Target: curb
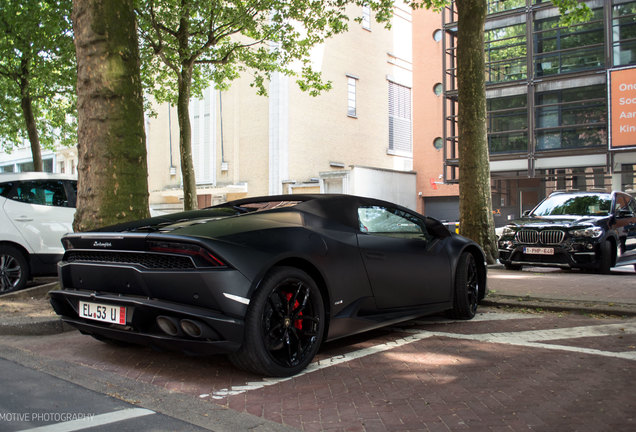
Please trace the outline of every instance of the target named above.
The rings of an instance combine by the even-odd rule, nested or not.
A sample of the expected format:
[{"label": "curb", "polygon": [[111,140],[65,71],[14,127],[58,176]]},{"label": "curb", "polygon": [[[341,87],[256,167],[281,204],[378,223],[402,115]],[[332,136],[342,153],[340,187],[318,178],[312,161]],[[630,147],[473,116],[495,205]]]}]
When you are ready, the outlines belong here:
[{"label": "curb", "polygon": [[5,336],[33,336],[57,334],[72,330],[73,328],[58,318],[44,318],[27,322],[9,323],[0,323],[0,335]]},{"label": "curb", "polygon": [[10,301],[15,300],[24,300],[33,298],[38,297],[48,297],[48,292],[59,287],[58,282],[51,282],[47,283],[33,287],[0,295],[0,300],[6,300]]},{"label": "curb", "polygon": [[[0,336],[32,336],[57,334],[74,329],[63,322],[58,316],[55,317],[33,318],[28,317],[11,319],[7,322],[0,322]],[[59,287],[58,282],[51,282],[22,290],[0,295],[0,300],[11,301],[28,300],[34,298],[48,298],[48,292]]]},{"label": "curb", "polygon": [[628,304],[576,301],[557,299],[544,299],[527,296],[521,297],[517,296],[494,294],[490,294],[479,303],[484,306],[524,308],[540,309],[557,312],[563,312],[586,313],[636,317],[636,305]]}]

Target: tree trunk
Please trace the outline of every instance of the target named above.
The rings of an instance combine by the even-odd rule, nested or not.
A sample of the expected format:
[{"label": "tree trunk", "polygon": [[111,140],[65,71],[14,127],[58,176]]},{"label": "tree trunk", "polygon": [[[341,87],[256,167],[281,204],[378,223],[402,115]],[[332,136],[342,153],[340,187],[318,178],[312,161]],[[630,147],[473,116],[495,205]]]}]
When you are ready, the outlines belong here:
[{"label": "tree trunk", "polygon": [[484,46],[484,27],[487,7],[486,0],[457,0],[458,18],[457,60],[458,103],[459,159],[460,219],[461,234],[479,243],[484,250],[488,263],[494,263],[498,256],[492,211],[492,204],[486,120],[485,69]]},{"label": "tree trunk", "polygon": [[32,105],[32,99],[29,86],[30,86],[28,60],[22,57],[21,62],[20,90],[21,92],[21,107],[26,124],[27,133],[31,148],[34,171],[43,171],[43,166],[41,154],[41,147]]},{"label": "tree trunk", "polygon": [[73,0],[73,25],[77,58],[78,78],[77,82],[78,104],[78,192],[77,209],[73,226],[76,231],[83,231],[149,216],[148,203],[147,165],[145,141],[143,103],[136,26],[132,0]]},{"label": "tree trunk", "polygon": [[192,145],[191,141],[192,135],[189,114],[190,91],[192,78],[190,70],[181,71],[178,82],[179,92],[177,106],[178,113],[180,153],[181,167],[184,197],[184,210],[192,210],[198,208],[196,188],[196,182],[192,154]]}]

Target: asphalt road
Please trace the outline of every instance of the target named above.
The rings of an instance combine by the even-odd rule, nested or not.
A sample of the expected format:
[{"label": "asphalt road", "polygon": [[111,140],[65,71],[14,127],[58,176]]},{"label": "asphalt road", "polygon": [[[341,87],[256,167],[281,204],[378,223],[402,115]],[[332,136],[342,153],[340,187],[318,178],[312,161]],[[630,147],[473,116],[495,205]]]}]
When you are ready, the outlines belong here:
[{"label": "asphalt road", "polygon": [[[509,309],[481,308],[482,313],[474,321],[453,321],[435,317],[417,320],[326,344],[307,371],[291,379],[265,379],[235,369],[224,357],[188,357],[177,353],[157,352],[141,347],[114,347],[73,331],[52,336],[0,337],[0,354],[2,375],[0,412],[111,413],[136,407],[155,412],[116,424],[132,430],[179,430],[194,426],[216,431],[404,431],[460,430],[483,431],[636,431],[636,319],[564,313],[526,313]],[[37,426],[3,421],[0,416],[0,430],[22,430],[21,426]],[[93,430],[113,430],[107,425]]]},{"label": "asphalt road", "polygon": [[46,432],[79,430],[94,431],[116,430],[120,432],[137,432],[141,430],[166,431],[200,431],[207,430],[196,426],[120,400],[109,395],[89,390],[84,387],[50,375],[44,372],[25,367],[7,360],[0,359],[0,386],[2,393],[0,400],[0,431],[31,431]]}]

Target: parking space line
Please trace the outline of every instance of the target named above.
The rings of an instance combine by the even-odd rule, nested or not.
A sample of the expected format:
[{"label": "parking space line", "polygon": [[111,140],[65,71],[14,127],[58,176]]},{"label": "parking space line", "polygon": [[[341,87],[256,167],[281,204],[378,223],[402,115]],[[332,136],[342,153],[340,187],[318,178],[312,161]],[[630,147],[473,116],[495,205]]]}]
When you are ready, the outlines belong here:
[{"label": "parking space line", "polygon": [[[325,359],[312,363],[304,370],[293,377],[279,378],[269,378],[256,382],[250,382],[243,386],[234,386],[228,389],[221,389],[212,393],[211,397],[214,399],[221,399],[230,396],[244,393],[248,391],[255,390],[279,383],[310,373],[329,367],[344,363],[360,358],[375,354],[396,348],[433,336],[430,332],[418,330],[414,330],[411,335],[385,343]],[[511,313],[501,314],[479,313],[474,320],[483,321],[506,319],[524,319],[528,318],[528,314]],[[458,321],[447,319],[442,321],[436,320],[434,321],[415,321],[414,324],[431,324],[439,322],[449,323]],[[199,397],[204,398],[210,396],[209,394],[204,394]],[[398,330],[402,332],[406,332],[403,328]]]},{"label": "parking space line", "polygon": [[22,431],[23,432],[69,432],[81,430],[109,424],[121,421],[154,414],[154,411],[142,408],[129,408],[108,413],[91,416],[86,416],[85,418],[71,421],[47,425]]},{"label": "parking space line", "polygon": [[429,332],[424,330],[405,329],[404,331],[419,335],[423,332],[429,333],[430,336],[435,336],[466,340],[471,340],[489,343],[499,343],[520,346],[574,352],[631,360],[636,360],[636,351],[618,352],[605,351],[594,349],[562,345],[541,343],[537,341],[544,341],[564,339],[574,339],[588,337],[597,337],[627,334],[636,334],[636,324],[632,323],[623,324],[615,324],[554,329],[529,331],[477,334],[461,334],[438,331]]},{"label": "parking space line", "polygon": [[[636,324],[632,323],[615,324],[534,331],[475,334],[462,334],[416,329],[400,328],[395,330],[408,333],[409,336],[392,341],[311,363],[304,371],[293,377],[267,379],[256,382],[250,382],[243,386],[234,386],[228,389],[222,389],[212,393],[211,398],[220,399],[277,384],[309,373],[364,357],[396,348],[434,336],[491,343],[498,343],[537,348],[581,353],[632,360],[636,360],[636,351],[622,352],[613,352],[570,346],[540,343],[535,341],[542,341],[588,337],[609,336],[623,334],[636,334]],[[417,324],[431,324],[434,322],[418,321]],[[482,317],[481,320],[487,321],[489,317]],[[206,394],[199,397],[206,397],[211,395]],[[453,322],[449,320],[443,322],[448,323]]]}]

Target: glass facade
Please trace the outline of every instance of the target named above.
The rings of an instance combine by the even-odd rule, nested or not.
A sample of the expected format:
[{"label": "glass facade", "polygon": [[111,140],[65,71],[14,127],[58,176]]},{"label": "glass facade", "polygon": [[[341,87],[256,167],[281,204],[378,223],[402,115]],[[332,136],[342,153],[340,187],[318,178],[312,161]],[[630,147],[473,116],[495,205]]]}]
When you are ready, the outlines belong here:
[{"label": "glass facade", "polygon": [[[558,10],[549,0],[489,0],[484,52],[486,67],[485,71],[488,99],[488,138],[490,153],[495,156],[516,153],[528,153],[530,160],[537,154],[574,149],[603,151],[608,146],[607,119],[607,87],[605,83],[605,71],[610,67],[636,65],[636,1],[623,0],[587,1],[592,10],[592,17],[585,22],[562,27]],[[456,76],[456,9],[453,1],[444,14],[445,37],[444,42],[447,106],[445,113],[447,160],[453,160],[457,138],[455,130],[457,115]]]},{"label": "glass facade", "polygon": [[525,24],[519,24],[500,28],[492,29],[485,32],[486,78],[486,83],[493,83],[522,80],[527,79],[527,59],[526,28]]},{"label": "glass facade", "polygon": [[488,117],[488,132],[489,152],[494,153],[525,152],[528,146],[528,128],[527,105],[527,95],[520,95],[497,98],[492,98],[487,100]]},{"label": "glass facade", "polygon": [[632,64],[636,61],[636,1],[613,5],[612,12],[612,46],[613,62],[614,66],[622,66]]},{"label": "glass facade", "polygon": [[536,131],[536,149],[540,151],[546,150],[580,148],[587,147],[607,147],[607,110],[606,89],[605,85],[580,87],[554,91],[537,93],[535,105]]},{"label": "glass facade", "polygon": [[[636,0],[585,0],[592,11],[592,17],[584,22],[566,26],[562,25],[558,8],[549,0],[487,0],[488,12],[485,25],[484,40],[488,142],[491,159],[493,210],[497,227],[518,216],[555,190],[604,190],[619,189],[633,193],[636,188],[636,154],[631,150],[609,151],[607,70],[636,66]],[[459,174],[461,137],[458,132],[459,100],[457,85],[457,8],[452,0],[443,12],[444,118],[443,152],[444,156],[443,178],[446,183],[458,183]]]},{"label": "glass facade", "polygon": [[560,27],[560,16],[534,21],[534,70],[537,77],[605,68],[603,9],[594,9],[591,21],[567,27]]}]

